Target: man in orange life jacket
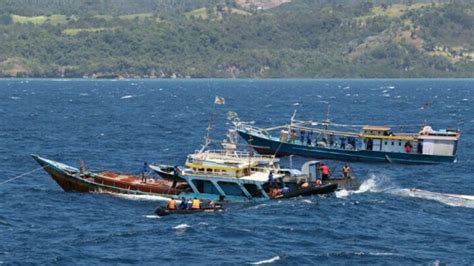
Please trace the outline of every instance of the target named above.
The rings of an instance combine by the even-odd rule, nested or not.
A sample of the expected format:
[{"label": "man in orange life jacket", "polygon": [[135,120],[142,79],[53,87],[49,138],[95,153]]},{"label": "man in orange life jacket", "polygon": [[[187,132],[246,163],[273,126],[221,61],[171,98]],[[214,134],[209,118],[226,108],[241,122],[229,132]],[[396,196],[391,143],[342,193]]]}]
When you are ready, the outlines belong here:
[{"label": "man in orange life jacket", "polygon": [[326,164],[322,163],[320,169],[322,176],[322,180],[326,180],[329,179],[330,171],[329,167]]},{"label": "man in orange life jacket", "polygon": [[200,209],[200,200],[195,197],[192,201],[192,204],[191,209]]},{"label": "man in orange life jacket", "polygon": [[176,208],[176,201],[173,199],[171,199],[168,204],[168,209],[173,210],[177,209]]}]

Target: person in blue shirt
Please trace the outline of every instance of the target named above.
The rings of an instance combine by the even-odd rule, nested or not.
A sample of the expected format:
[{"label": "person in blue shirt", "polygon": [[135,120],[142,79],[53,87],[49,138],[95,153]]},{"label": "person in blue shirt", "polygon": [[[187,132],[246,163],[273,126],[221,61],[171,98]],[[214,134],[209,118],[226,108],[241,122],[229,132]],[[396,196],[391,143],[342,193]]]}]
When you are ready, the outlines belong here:
[{"label": "person in blue shirt", "polygon": [[186,209],[188,204],[188,203],[185,197],[182,197],[181,202],[179,206],[179,209]]},{"label": "person in blue shirt", "polygon": [[273,176],[273,174],[270,170],[268,177],[268,181],[271,187],[273,187],[273,186],[275,182]]},{"label": "person in blue shirt", "polygon": [[341,138],[340,139],[341,142],[340,147],[343,151],[344,150],[346,149],[346,139],[347,138],[343,137]]},{"label": "person in blue shirt", "polygon": [[311,131],[307,133],[307,145],[310,146],[312,142],[312,139],[313,131]]},{"label": "person in blue shirt", "polygon": [[142,174],[142,178],[141,181],[145,183],[146,183],[146,177],[148,174],[148,166],[147,162],[144,162]]},{"label": "person in blue shirt", "polygon": [[286,195],[290,190],[288,186],[284,185],[285,186],[281,189],[281,193],[284,195]]}]

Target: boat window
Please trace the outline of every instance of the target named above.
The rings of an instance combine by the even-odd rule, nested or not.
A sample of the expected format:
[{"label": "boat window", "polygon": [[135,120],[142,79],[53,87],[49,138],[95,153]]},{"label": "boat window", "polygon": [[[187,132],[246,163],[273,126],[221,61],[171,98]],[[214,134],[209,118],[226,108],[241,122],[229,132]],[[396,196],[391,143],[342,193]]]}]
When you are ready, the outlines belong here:
[{"label": "boat window", "polygon": [[197,189],[200,193],[215,194],[220,195],[219,191],[217,189],[213,183],[207,180],[198,180],[194,179],[193,181],[192,179],[193,184],[195,185]]},{"label": "boat window", "polygon": [[245,196],[245,194],[237,183],[220,181],[219,180],[218,184],[224,192],[226,195],[239,196]]},{"label": "boat window", "polygon": [[399,144],[400,147],[401,145],[401,141],[400,140],[398,144]]},{"label": "boat window", "polygon": [[206,169],[207,171],[207,173],[212,173],[212,169],[208,169],[210,168]]},{"label": "boat window", "polygon": [[391,145],[394,146],[394,142],[392,141]]},{"label": "boat window", "polygon": [[387,145],[387,143],[389,142],[385,141],[385,145]]},{"label": "boat window", "polygon": [[261,189],[260,189],[254,184],[244,184],[245,189],[250,193],[252,197],[262,197],[263,195]]}]

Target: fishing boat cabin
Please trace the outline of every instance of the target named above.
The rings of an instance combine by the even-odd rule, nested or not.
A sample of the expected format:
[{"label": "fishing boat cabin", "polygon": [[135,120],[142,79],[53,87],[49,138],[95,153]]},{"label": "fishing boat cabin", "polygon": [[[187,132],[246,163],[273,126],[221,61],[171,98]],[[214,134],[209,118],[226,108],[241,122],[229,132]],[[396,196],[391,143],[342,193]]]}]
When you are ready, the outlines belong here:
[{"label": "fishing boat cabin", "polygon": [[457,144],[459,137],[459,131],[455,129],[441,130],[435,131],[429,126],[424,126],[420,132],[416,135],[412,134],[401,134],[393,133],[390,127],[370,126],[363,127],[360,136],[364,144],[361,148],[370,151],[376,151],[415,154],[451,156],[456,155]]}]

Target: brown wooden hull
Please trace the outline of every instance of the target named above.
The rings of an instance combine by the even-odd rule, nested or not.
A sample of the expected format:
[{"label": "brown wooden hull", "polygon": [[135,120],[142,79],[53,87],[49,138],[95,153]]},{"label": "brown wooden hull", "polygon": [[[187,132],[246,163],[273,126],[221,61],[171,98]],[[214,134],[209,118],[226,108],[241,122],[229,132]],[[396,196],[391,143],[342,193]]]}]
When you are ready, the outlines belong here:
[{"label": "brown wooden hull", "polygon": [[178,188],[171,188],[172,181],[147,179],[147,182],[142,182],[142,177],[111,172],[91,173],[80,174],[79,169],[33,155],[33,157],[45,170],[62,189],[67,192],[71,191],[82,192],[101,192],[110,193],[131,194],[148,195],[171,196],[175,196],[182,192],[188,191],[184,184],[178,185]]}]

